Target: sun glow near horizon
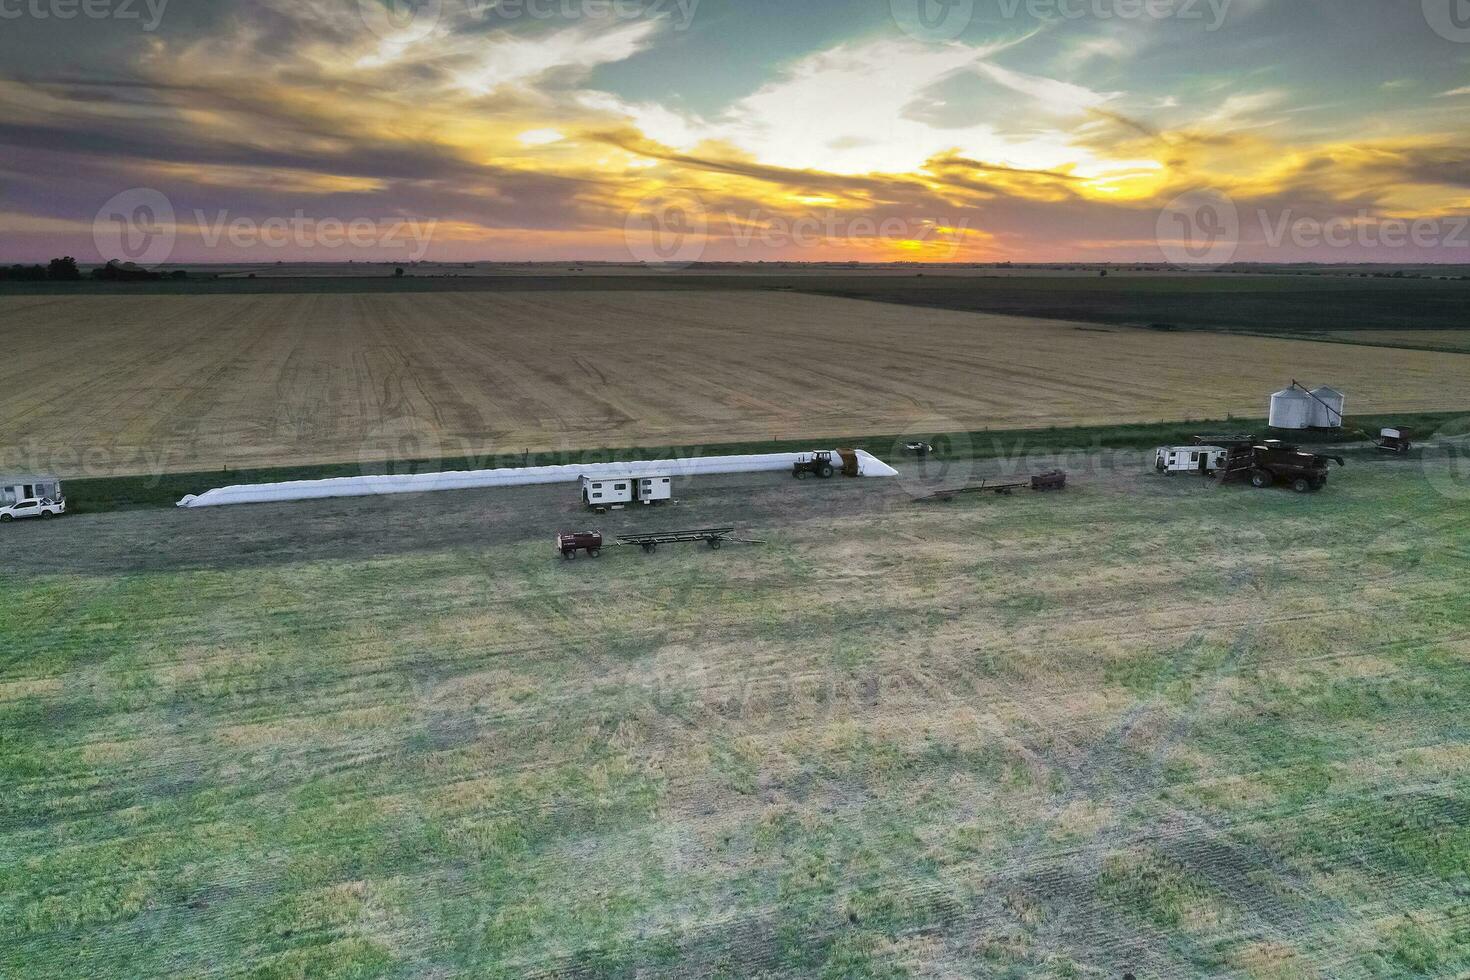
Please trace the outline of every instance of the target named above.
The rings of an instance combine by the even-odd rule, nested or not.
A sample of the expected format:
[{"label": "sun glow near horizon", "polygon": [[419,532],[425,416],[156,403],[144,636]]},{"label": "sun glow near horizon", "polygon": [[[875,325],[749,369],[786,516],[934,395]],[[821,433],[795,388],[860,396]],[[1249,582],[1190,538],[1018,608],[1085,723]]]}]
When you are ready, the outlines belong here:
[{"label": "sun glow near horizon", "polygon": [[[1178,20],[975,18],[959,36],[927,40],[878,17],[845,38],[829,24],[817,41],[785,37],[779,18],[741,19],[740,37],[765,47],[739,71],[720,60],[721,30],[740,10],[709,0],[682,27],[668,14],[604,21],[583,17],[489,24],[471,5],[447,3],[430,29],[388,38],[341,0],[265,1],[216,12],[207,22],[108,48],[110,77],[96,81],[19,71],[0,81],[0,111],[26,140],[10,164],[14,185],[29,208],[7,238],[11,257],[65,245],[102,202],[126,187],[158,188],[180,214],[203,207],[261,220],[277,215],[436,221],[428,258],[629,257],[624,230],[639,207],[682,195],[706,210],[707,258],[821,260],[1147,258],[1160,210],[1179,195],[1210,188],[1252,212],[1350,220],[1455,219],[1470,208],[1470,156],[1462,126],[1470,46],[1448,44],[1416,16],[1393,22],[1387,46],[1437,54],[1435,79],[1368,81],[1344,65],[1334,87],[1311,71],[1280,63],[1282,46],[1304,56],[1333,48],[1335,24],[1275,0],[1239,0],[1219,30]],[[206,245],[180,221],[179,259],[234,258]],[[816,240],[772,230],[822,225]],[[94,152],[100,140],[124,134],[107,156]]]}]

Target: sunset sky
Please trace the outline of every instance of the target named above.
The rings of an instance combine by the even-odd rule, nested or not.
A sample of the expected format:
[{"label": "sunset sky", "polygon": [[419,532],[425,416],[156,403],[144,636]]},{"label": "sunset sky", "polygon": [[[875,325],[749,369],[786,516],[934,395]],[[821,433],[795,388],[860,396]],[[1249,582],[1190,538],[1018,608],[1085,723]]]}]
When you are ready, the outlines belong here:
[{"label": "sunset sky", "polygon": [[[140,218],[166,224],[172,247],[143,259],[197,262],[699,258],[725,260],[1162,260],[1170,251],[1171,203],[1207,191],[1230,201],[1241,260],[1470,261],[1470,108],[1470,14],[1464,1],[1389,0],[948,0],[504,0],[441,0],[394,19],[376,0],[92,0],[94,17],[77,10],[83,0],[0,0],[0,261],[34,261],[65,253],[94,263],[100,256],[94,230],[105,205],[130,209],[139,188],[159,192],[173,213]],[[1387,218],[1419,223],[1417,239],[1385,244],[1371,233]],[[1327,245],[1299,232],[1301,220],[1337,220],[1343,241]],[[371,241],[328,247],[352,221],[376,229]],[[697,250],[668,249],[680,228],[699,237]],[[646,255],[649,224],[663,221],[658,254]]]}]

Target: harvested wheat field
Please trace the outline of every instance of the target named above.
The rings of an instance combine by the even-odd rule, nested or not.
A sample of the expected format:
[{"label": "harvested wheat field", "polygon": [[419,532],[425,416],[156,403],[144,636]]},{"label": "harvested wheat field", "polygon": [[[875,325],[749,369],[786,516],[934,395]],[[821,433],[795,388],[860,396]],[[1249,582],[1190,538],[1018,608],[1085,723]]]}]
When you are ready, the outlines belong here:
[{"label": "harvested wheat field", "polygon": [[1464,588],[1470,517],[1448,497],[1466,488],[1452,463],[1353,462],[1321,496],[1156,477],[1131,468],[1086,467],[1066,493],[912,505],[909,480],[801,484],[779,475],[702,480],[675,513],[609,516],[603,530],[738,522],[765,545],[611,550],[598,561],[563,562],[551,552],[549,530],[581,519],[573,497],[536,488],[292,505],[93,514],[16,526],[0,644],[0,975],[43,980],[81,977],[888,978],[1458,978],[1470,970],[1467,875],[1470,870],[1470,604]]},{"label": "harvested wheat field", "polygon": [[1403,350],[1364,351],[1350,346],[1208,334],[1172,334],[782,293],[632,292],[11,298],[0,301],[0,315],[10,336],[44,335],[46,344],[15,345],[0,370],[0,465],[97,475],[548,450],[610,448],[926,431],[1261,416],[1269,393],[1293,378],[1334,384],[1350,393],[1350,410],[1382,412],[1470,409],[1470,356]]}]

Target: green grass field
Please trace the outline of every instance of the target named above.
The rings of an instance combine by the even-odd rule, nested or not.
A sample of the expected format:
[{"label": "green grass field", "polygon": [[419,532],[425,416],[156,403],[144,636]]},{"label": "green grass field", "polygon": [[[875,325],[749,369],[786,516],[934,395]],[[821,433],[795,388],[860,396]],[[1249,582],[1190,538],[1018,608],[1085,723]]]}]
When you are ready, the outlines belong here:
[{"label": "green grass field", "polygon": [[[911,481],[799,484],[776,477],[727,478],[686,488],[687,503],[656,519],[696,525],[732,515],[765,545],[557,560],[549,534],[586,519],[541,491],[450,495],[204,512],[117,512],[21,526],[0,625],[0,977],[556,977],[563,976],[1457,977],[1470,970],[1469,515],[1440,464],[1354,462],[1319,496],[1229,488],[1124,469],[1078,473],[1069,492],[915,506]],[[327,520],[382,528],[328,554],[301,554],[295,538]],[[457,532],[441,544],[412,533],[437,519]],[[184,560],[169,549],[188,536],[204,549]]]},{"label": "green grass field", "polygon": [[[432,473],[513,467],[692,458],[698,456],[809,451],[812,439],[669,447],[635,447],[584,452],[508,454],[371,464],[340,464],[72,479],[64,483],[69,505],[77,513],[99,513],[125,509],[174,507],[184,496],[227,485],[310,480],[388,473]],[[1038,453],[1062,453],[1138,449],[1167,445],[1189,445],[1197,434],[1270,433],[1266,419],[1229,419],[1103,426],[871,436],[835,439],[831,442],[895,460],[905,455],[905,443],[921,438],[929,440],[937,459],[992,459]],[[1311,432],[1277,433],[1298,443],[1339,443],[1356,440],[1361,448],[1369,445],[1362,437],[1389,425],[1408,431],[1422,443],[1444,430],[1450,436],[1462,436],[1467,422],[1464,413],[1373,414],[1348,417],[1348,432]]]},{"label": "green grass field", "polygon": [[[211,278],[207,267],[195,270],[187,281],[130,283],[0,283],[0,295],[188,295],[620,290],[784,290],[925,307],[1134,326],[1164,325],[1176,329],[1308,334],[1366,331],[1459,331],[1465,328],[1470,282],[1466,266],[1409,270],[1416,278],[1387,278],[1377,266],[1378,277],[1364,278],[1287,268],[1253,274],[1198,273],[1086,275],[1035,270],[931,270],[902,273],[830,269],[785,269],[749,266],[719,271],[698,268],[675,274],[630,270],[611,275],[592,266],[585,274],[546,274],[529,271],[498,275],[460,275],[451,268],[427,267],[411,276],[394,279],[388,266],[378,275],[278,277],[262,269],[262,279]],[[1392,344],[1417,346],[1412,340]]]}]

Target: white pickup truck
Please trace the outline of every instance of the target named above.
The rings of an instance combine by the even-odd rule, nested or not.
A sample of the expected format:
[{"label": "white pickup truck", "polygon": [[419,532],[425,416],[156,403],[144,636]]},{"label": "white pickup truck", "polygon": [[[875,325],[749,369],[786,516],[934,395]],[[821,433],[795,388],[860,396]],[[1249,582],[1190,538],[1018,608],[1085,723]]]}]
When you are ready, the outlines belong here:
[{"label": "white pickup truck", "polygon": [[30,518],[48,519],[66,513],[66,504],[64,499],[32,498],[0,506],[0,522],[7,523],[17,519]]}]

